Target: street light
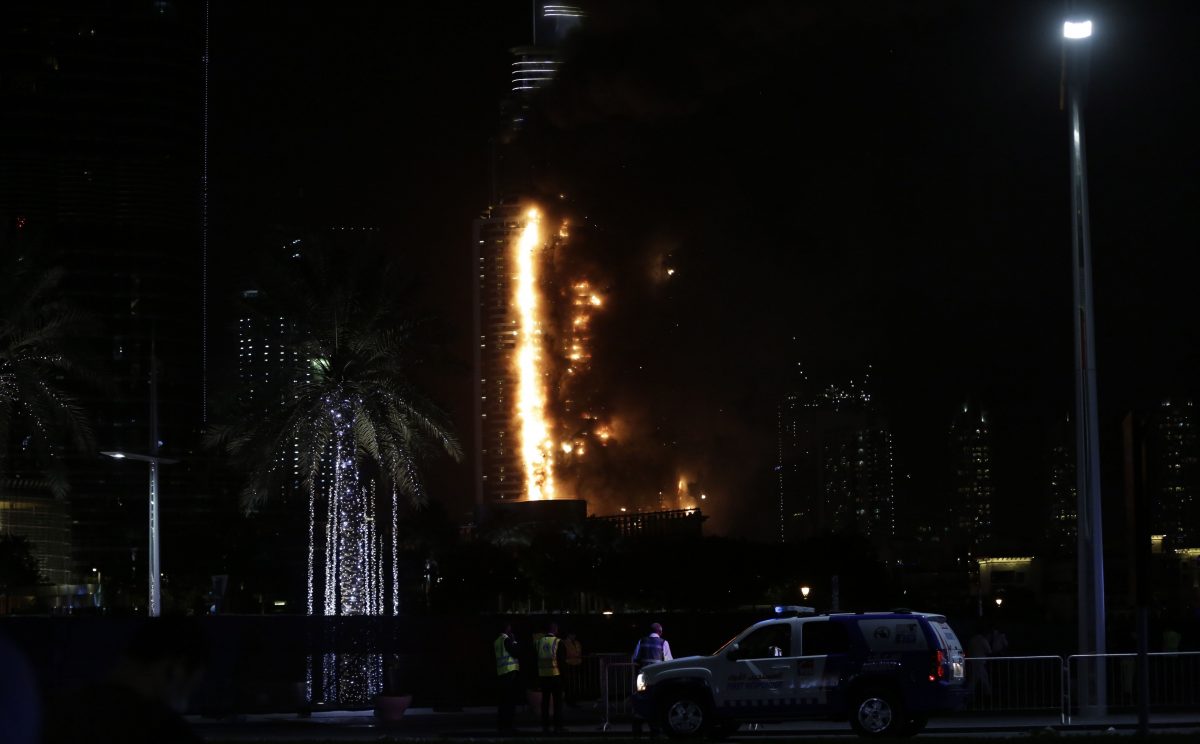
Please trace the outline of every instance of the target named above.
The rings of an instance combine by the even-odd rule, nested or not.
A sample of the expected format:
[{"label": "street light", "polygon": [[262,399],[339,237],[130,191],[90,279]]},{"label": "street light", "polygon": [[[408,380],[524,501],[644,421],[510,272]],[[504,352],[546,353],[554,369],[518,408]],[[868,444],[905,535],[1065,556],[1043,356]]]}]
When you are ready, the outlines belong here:
[{"label": "street light", "polygon": [[149,572],[149,616],[158,617],[161,611],[161,577],[159,559],[159,552],[158,473],[159,465],[174,464],[179,460],[117,451],[102,451],[101,454],[120,460],[128,459],[149,464],[148,520],[149,536],[148,554]]},{"label": "street light", "polygon": [[994,601],[998,609],[1001,607],[1004,601],[1003,597],[997,596]]},{"label": "street light", "polygon": [[[1069,139],[1072,221],[1075,380],[1076,386],[1077,534],[1078,634],[1081,654],[1105,654],[1106,642],[1103,542],[1099,457],[1098,410],[1096,379],[1092,274],[1086,164],[1086,141],[1082,110],[1092,23],[1089,19],[1066,20],[1063,27],[1066,99],[1069,115]],[[1081,686],[1094,689],[1095,713],[1102,714],[1106,708],[1103,677],[1098,659],[1095,680],[1081,679]]]},{"label": "street light", "polygon": [[1081,22],[1065,21],[1064,24],[1063,37],[1069,39],[1082,39],[1089,38],[1092,33],[1092,20],[1086,20]]},{"label": "street light", "polygon": [[807,600],[812,589],[806,585],[805,586],[801,586],[800,591],[803,599]]}]

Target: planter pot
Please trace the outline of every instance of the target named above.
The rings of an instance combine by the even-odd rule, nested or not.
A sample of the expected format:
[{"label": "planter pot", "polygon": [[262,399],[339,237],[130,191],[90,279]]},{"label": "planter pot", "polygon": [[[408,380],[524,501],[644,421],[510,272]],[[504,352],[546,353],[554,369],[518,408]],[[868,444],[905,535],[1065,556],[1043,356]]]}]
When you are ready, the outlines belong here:
[{"label": "planter pot", "polygon": [[400,720],[412,702],[412,695],[381,695],[376,698],[374,715],[380,720],[392,722]]}]

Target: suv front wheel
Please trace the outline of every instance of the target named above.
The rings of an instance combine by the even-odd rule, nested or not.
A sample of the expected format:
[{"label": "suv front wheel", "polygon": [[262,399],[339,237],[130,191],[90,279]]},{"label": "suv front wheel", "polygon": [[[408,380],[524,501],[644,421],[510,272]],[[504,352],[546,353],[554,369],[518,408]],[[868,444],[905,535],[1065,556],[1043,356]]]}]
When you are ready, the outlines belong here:
[{"label": "suv front wheel", "polygon": [[684,690],[667,695],[661,708],[661,720],[664,731],[673,738],[692,738],[700,736],[704,732],[709,716],[707,706],[701,697],[693,692]]},{"label": "suv front wheel", "polygon": [[896,695],[888,690],[873,688],[865,691],[858,696],[851,711],[850,720],[853,730],[860,736],[873,738],[896,735],[908,720]]}]

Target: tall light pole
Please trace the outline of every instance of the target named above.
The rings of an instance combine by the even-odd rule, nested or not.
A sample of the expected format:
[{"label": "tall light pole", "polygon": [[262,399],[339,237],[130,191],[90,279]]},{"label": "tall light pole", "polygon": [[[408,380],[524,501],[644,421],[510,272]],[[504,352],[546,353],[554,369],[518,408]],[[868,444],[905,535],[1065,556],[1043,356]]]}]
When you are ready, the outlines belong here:
[{"label": "tall light pole", "polygon": [[[1063,27],[1066,100],[1069,117],[1069,144],[1070,158],[1074,295],[1074,325],[1076,394],[1078,635],[1080,654],[1104,654],[1106,649],[1104,566],[1099,456],[1098,411],[1094,341],[1092,273],[1083,106],[1092,23],[1089,19],[1066,20]],[[1095,713],[1103,713],[1106,706],[1103,668],[1097,659],[1085,702],[1093,702]]]},{"label": "tall light pole", "polygon": [[150,382],[150,455],[145,455],[120,451],[102,451],[101,454],[117,459],[125,459],[149,463],[148,520],[148,561],[149,581],[148,614],[152,617],[158,617],[161,612],[161,578],[159,542],[159,486],[158,471],[160,465],[177,463],[176,459],[158,457],[159,445],[157,395],[157,374],[154,338],[152,334],[151,343]]},{"label": "tall light pole", "polygon": [[148,546],[149,616],[156,617],[161,613],[161,572],[159,558],[159,538],[160,526],[158,500],[159,493],[158,482],[158,470],[160,465],[173,464],[179,460],[119,451],[102,451],[101,454],[117,459],[149,463],[148,518],[149,542]]}]

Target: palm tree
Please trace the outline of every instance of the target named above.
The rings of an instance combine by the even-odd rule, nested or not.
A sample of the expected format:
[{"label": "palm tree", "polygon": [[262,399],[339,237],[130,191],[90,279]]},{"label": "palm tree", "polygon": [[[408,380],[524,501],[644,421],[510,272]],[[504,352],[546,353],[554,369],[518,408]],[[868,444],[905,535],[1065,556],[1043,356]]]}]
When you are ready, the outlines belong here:
[{"label": "palm tree", "polygon": [[83,410],[69,391],[70,382],[79,376],[71,359],[64,351],[67,337],[78,322],[78,316],[62,300],[59,287],[62,277],[61,269],[38,270],[27,257],[15,249],[0,264],[0,473],[10,468],[13,460],[32,462],[44,473],[55,496],[62,497],[69,490],[62,455],[66,441],[85,451],[93,446],[92,430]]},{"label": "palm tree", "polygon": [[215,432],[216,439],[247,475],[241,502],[251,512],[290,487],[308,498],[308,613],[319,615],[372,615],[398,611],[398,568],[394,541],[399,496],[418,504],[426,499],[416,463],[438,451],[460,460],[462,452],[443,415],[412,386],[407,373],[415,364],[411,341],[414,325],[403,320],[396,283],[384,262],[369,262],[363,254],[343,263],[308,247],[288,259],[288,268],[266,283],[254,310],[259,318],[285,327],[289,338],[271,356],[281,361],[265,395],[258,389],[254,405],[236,424]]}]

